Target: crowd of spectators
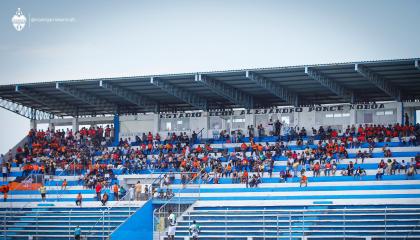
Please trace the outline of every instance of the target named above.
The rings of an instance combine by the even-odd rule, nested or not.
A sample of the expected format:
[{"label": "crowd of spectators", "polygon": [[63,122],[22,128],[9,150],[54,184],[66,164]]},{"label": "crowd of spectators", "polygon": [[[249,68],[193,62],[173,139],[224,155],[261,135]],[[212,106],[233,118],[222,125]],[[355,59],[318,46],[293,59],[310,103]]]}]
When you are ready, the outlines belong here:
[{"label": "crowd of spectators", "polygon": [[220,134],[217,139],[222,141],[236,143],[244,142],[246,137],[255,138],[261,138],[269,136],[277,137],[277,141],[289,141],[296,140],[297,145],[302,145],[305,139],[310,143],[316,140],[321,140],[336,139],[343,143],[348,147],[358,147],[363,143],[367,143],[390,142],[394,138],[399,138],[402,143],[410,145],[416,145],[419,143],[420,131],[420,124],[412,125],[404,125],[396,124],[387,126],[370,124],[356,126],[354,125],[349,125],[343,130],[336,130],[329,126],[325,129],[322,125],[317,129],[312,127],[312,128],[309,132],[303,127],[280,127],[284,124],[277,122],[270,125],[274,126],[272,130],[267,131],[261,124],[257,126],[257,131],[255,131],[255,127],[251,125],[247,127],[248,133],[247,135],[240,130],[231,131],[230,133],[225,130],[220,131]]},{"label": "crowd of spectators", "polygon": [[[402,144],[417,145],[420,128],[418,124],[406,126],[396,124],[391,126],[371,125],[349,126],[341,133],[329,127],[325,129],[321,127],[317,130],[313,129],[309,137],[304,128],[288,131],[289,138],[284,141],[280,137],[274,144],[264,143],[258,143],[252,126],[249,127],[249,143],[242,142],[235,152],[220,151],[212,148],[209,143],[194,145],[190,144],[197,142],[197,134],[193,133],[191,138],[185,133],[169,133],[163,138],[158,134],[148,133],[136,138],[134,142],[129,139],[120,139],[117,147],[109,148],[113,138],[113,126],[84,128],[74,134],[71,130],[63,131],[40,131],[32,130],[28,133],[27,140],[23,147],[18,147],[14,157],[10,154],[6,157],[2,156],[2,173],[6,172],[5,177],[9,173],[12,161],[21,167],[24,177],[32,172],[54,175],[58,167],[64,171],[63,175],[72,174],[79,176],[79,182],[92,190],[99,182],[106,187],[111,187],[116,174],[127,174],[140,173],[144,170],[164,171],[171,170],[184,173],[191,172],[199,173],[203,180],[216,183],[223,177],[231,177],[233,182],[240,182],[249,171],[256,174],[255,186],[259,183],[258,179],[263,177],[265,172],[271,177],[274,169],[274,161],[282,157],[287,159],[286,168],[280,171],[281,179],[301,175],[306,171],[313,171],[314,176],[338,174],[356,176],[363,176],[367,171],[355,165],[363,162],[365,158],[370,158],[377,142],[390,142],[392,138],[399,138]],[[369,148],[365,151],[358,151],[354,160],[344,170],[337,166],[343,158],[348,158],[348,149],[354,147],[360,147],[362,143],[369,143]],[[391,159],[391,170],[408,170],[407,164],[415,165],[412,160],[396,164]],[[272,133],[284,137],[281,133],[281,123],[274,122]],[[392,159],[392,152],[386,144],[382,149],[385,158]],[[291,139],[295,139],[297,144],[303,151],[293,151],[289,146]],[[193,176],[188,175],[184,181],[190,180]],[[226,137],[226,133],[222,132],[221,136]],[[262,132],[262,125],[257,129]],[[230,136],[224,139],[229,142]],[[314,139],[319,139],[316,145]]]}]

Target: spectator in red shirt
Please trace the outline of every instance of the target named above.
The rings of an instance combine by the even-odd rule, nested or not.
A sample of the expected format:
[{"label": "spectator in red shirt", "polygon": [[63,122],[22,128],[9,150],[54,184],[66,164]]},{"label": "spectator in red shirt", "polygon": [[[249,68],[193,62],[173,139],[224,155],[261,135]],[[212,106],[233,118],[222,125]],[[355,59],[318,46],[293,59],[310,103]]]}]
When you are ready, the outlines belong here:
[{"label": "spectator in red shirt", "polygon": [[100,201],[101,201],[101,193],[102,187],[101,183],[98,182],[95,188],[96,193],[97,197],[97,200]]}]

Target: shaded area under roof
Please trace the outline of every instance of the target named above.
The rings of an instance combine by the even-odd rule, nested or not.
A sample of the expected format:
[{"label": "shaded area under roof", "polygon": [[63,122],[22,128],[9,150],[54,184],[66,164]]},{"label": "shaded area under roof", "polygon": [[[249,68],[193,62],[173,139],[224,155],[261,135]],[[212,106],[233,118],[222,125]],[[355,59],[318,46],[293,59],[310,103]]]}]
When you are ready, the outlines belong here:
[{"label": "shaded area under roof", "polygon": [[39,119],[66,116],[87,116],[109,114],[131,114],[149,112],[170,112],[192,110],[205,110],[228,109],[241,107],[252,108],[283,106],[296,106],[341,103],[355,103],[385,101],[414,101],[420,99],[420,73],[419,58],[406,59],[314,65],[208,72],[108,78],[5,85],[0,86],[0,106],[28,118]]}]

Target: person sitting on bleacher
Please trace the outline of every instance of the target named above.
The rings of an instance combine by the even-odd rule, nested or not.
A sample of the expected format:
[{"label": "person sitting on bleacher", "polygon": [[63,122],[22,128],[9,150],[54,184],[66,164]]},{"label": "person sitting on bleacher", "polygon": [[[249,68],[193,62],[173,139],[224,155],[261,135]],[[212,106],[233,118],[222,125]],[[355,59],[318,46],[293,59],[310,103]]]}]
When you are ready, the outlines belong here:
[{"label": "person sitting on bleacher", "polygon": [[391,163],[391,168],[390,175],[394,175],[396,174],[396,170],[399,170],[400,168],[400,164],[395,160],[397,159],[393,159]]},{"label": "person sitting on bleacher", "polygon": [[319,162],[318,162],[314,164],[313,167],[313,177],[319,177],[320,175],[320,169],[321,167]]},{"label": "person sitting on bleacher", "polygon": [[261,182],[261,180],[259,176],[255,174],[254,173],[249,183],[249,187],[258,187],[258,184],[262,183]]},{"label": "person sitting on bleacher", "polygon": [[300,187],[304,186],[307,187],[308,180],[307,176],[303,175],[302,174],[300,181]]},{"label": "person sitting on bleacher", "polygon": [[279,173],[279,181],[282,182],[287,182],[287,175],[285,171],[283,170],[282,169]]},{"label": "person sitting on bleacher", "polygon": [[359,180],[361,180],[362,176],[366,176],[366,171],[362,168],[359,166],[356,170],[354,175],[355,179],[357,177],[359,177]]},{"label": "person sitting on bleacher", "polygon": [[377,171],[376,176],[375,175],[376,180],[382,180],[382,176],[384,175],[384,168],[378,167]]},{"label": "person sitting on bleacher", "polygon": [[247,188],[248,188],[249,181],[248,180],[249,176],[248,178],[248,174],[247,170],[245,170],[242,175],[241,179],[241,183],[245,183]]},{"label": "person sitting on bleacher", "polygon": [[352,161],[351,160],[347,166],[347,175],[349,176],[353,176],[354,172],[354,165]]},{"label": "person sitting on bleacher", "polygon": [[365,157],[366,157],[364,153],[361,152],[361,150],[359,150],[356,155],[355,162],[357,165],[358,163],[358,159],[361,159],[362,165],[364,162]]},{"label": "person sitting on bleacher", "polygon": [[105,206],[109,198],[108,194],[106,193],[108,192],[105,192],[102,197],[101,202],[102,202],[102,206]]},{"label": "person sitting on bleacher", "polygon": [[407,171],[406,179],[408,180],[410,179],[414,179],[415,177],[416,172],[415,169],[414,165],[411,165]]},{"label": "person sitting on bleacher", "polygon": [[241,182],[240,181],[240,180],[238,172],[235,170],[232,172],[232,182],[233,184]]}]

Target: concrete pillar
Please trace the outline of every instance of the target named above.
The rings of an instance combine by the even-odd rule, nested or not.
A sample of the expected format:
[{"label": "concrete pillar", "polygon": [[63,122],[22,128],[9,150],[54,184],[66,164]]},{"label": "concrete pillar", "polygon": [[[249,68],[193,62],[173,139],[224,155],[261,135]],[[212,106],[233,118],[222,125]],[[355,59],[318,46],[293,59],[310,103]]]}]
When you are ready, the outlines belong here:
[{"label": "concrete pillar", "polygon": [[245,128],[246,128],[251,125],[253,125],[255,128],[255,115],[253,114],[246,114],[245,117]]},{"label": "concrete pillar", "polygon": [[154,121],[153,132],[156,133],[160,131],[160,115],[158,114],[154,114]]},{"label": "concrete pillar", "polygon": [[33,129],[37,129],[37,120],[31,119],[30,122],[30,128]]},{"label": "concrete pillar", "polygon": [[79,119],[77,118],[73,118],[72,121],[72,132],[75,133],[79,130]]},{"label": "concrete pillar", "polygon": [[350,125],[356,125],[356,110],[352,109],[349,113],[350,113]]},{"label": "concrete pillar", "polygon": [[55,126],[53,122],[49,122],[48,127],[50,130],[50,131],[55,132]]},{"label": "concrete pillar", "polygon": [[401,102],[397,102],[395,103],[396,107],[396,115],[397,123],[402,124],[403,124],[403,115],[404,117],[403,103]]}]

